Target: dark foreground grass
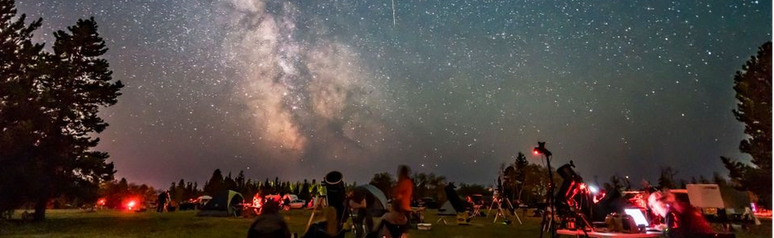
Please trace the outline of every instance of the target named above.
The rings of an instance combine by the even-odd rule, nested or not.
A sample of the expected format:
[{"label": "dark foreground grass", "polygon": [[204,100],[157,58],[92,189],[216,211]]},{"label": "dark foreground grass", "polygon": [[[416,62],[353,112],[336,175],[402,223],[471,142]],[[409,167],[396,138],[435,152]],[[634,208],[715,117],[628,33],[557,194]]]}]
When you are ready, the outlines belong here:
[{"label": "dark foreground grass", "polygon": [[[39,223],[30,223],[12,222],[0,223],[0,236],[5,237],[156,237],[203,237],[207,238],[224,237],[245,237],[247,229],[252,222],[252,218],[227,218],[197,217],[193,211],[178,212],[158,214],[154,212],[132,213],[109,210],[90,212],[75,210],[50,210],[46,221]],[[431,231],[410,230],[410,237],[414,238],[433,237],[453,238],[496,237],[538,237],[540,232],[539,227],[540,218],[528,217],[522,217],[523,225],[517,223],[506,225],[499,223],[492,223],[492,217],[487,218],[475,218],[470,226],[455,226],[454,217],[446,217],[450,225],[434,224]],[[310,215],[312,211],[302,210],[295,210],[284,213],[292,232],[302,234]],[[764,220],[764,225],[756,227],[749,231],[742,231],[737,233],[737,237],[741,238],[754,237],[771,237],[771,220]],[[434,211],[427,213],[426,222],[434,223],[438,218]],[[346,237],[353,237],[350,233]]]}]

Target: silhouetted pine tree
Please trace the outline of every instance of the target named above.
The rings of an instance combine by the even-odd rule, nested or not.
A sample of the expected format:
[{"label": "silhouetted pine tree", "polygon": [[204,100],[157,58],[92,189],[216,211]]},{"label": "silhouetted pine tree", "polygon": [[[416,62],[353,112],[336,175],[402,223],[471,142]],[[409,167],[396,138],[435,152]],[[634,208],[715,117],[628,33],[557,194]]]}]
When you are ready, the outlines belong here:
[{"label": "silhouetted pine tree", "polygon": [[238,191],[242,193],[246,191],[246,181],[247,183],[244,173],[244,171],[240,171],[236,178],[234,180],[236,184],[236,191]]},{"label": "silhouetted pine tree", "polygon": [[39,93],[34,86],[39,84],[39,77],[42,71],[40,61],[43,44],[32,44],[33,32],[40,27],[42,19],[35,20],[29,25],[25,25],[26,15],[16,16],[17,11],[13,0],[0,0],[0,149],[0,195],[0,219],[11,213],[17,208],[29,200],[31,191],[29,186],[18,186],[34,179],[33,175],[24,171],[30,170],[32,166],[29,162],[37,155],[35,142],[41,138],[36,125],[42,125],[37,120],[46,118],[39,106]]},{"label": "silhouetted pine tree", "polygon": [[303,200],[310,201],[311,199],[308,180],[304,179],[303,183],[300,190],[298,194],[299,198]]},{"label": "silhouetted pine tree", "polygon": [[673,189],[678,188],[676,179],[675,177],[678,172],[672,168],[668,166],[664,166],[666,167],[661,167],[660,172],[660,176],[658,179],[659,186],[663,189]]},{"label": "silhouetted pine tree", "polygon": [[[99,109],[115,104],[123,86],[120,81],[114,83],[106,60],[100,57],[107,51],[106,43],[97,32],[97,25],[93,18],[86,20],[78,20],[75,25],[54,33],[53,54],[42,51],[42,45],[30,43],[31,34],[40,24],[40,20],[34,22],[28,27],[24,25],[24,16],[13,21],[16,12],[13,0],[1,0],[0,5],[0,69],[0,128],[4,128],[0,137],[0,159],[4,169],[0,176],[13,175],[15,179],[0,178],[0,194],[18,194],[10,198],[21,197],[34,204],[36,221],[44,220],[46,206],[49,200],[63,195],[95,201],[100,182],[112,180],[114,172],[112,163],[107,163],[108,153],[93,150],[100,140],[92,137],[104,130],[108,126],[98,115]],[[16,179],[24,179],[23,189],[16,188],[11,192],[4,186]],[[12,171],[24,171],[19,178]]]},{"label": "silhouetted pine tree", "polygon": [[737,120],[745,124],[744,133],[750,137],[740,142],[739,148],[741,152],[748,154],[753,158],[749,163],[726,157],[721,157],[722,162],[729,171],[729,176],[738,188],[751,191],[760,197],[760,205],[771,206],[772,184],[772,129],[771,125],[772,119],[772,42],[767,42],[759,48],[758,54],[746,62],[741,71],[737,71],[734,80],[734,90],[736,91],[737,107],[733,112]]},{"label": "silhouetted pine tree", "polygon": [[204,192],[212,196],[213,196],[224,189],[225,188],[223,182],[224,180],[221,171],[218,169],[216,169],[211,177],[206,183],[206,184],[204,188]]},{"label": "silhouetted pine tree", "polygon": [[237,190],[237,186],[235,181],[232,179],[230,171],[228,175],[224,180],[224,187],[225,189],[234,190],[236,191]]}]

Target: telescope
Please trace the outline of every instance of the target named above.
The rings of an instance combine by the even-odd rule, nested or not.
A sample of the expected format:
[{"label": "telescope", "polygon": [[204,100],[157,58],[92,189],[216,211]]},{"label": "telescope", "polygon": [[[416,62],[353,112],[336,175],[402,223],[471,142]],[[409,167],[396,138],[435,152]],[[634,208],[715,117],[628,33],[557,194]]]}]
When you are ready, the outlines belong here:
[{"label": "telescope", "polygon": [[325,175],[322,183],[325,188],[326,192],[326,200],[328,205],[334,207],[336,211],[339,218],[339,230],[343,223],[341,218],[345,217],[345,198],[346,194],[345,187],[343,180],[343,176],[341,172],[336,171],[332,171]]},{"label": "telescope", "polygon": [[553,154],[550,151],[545,148],[545,143],[547,142],[538,142],[538,146],[537,146],[533,149],[533,153],[536,155],[540,155],[541,154],[549,157]]}]

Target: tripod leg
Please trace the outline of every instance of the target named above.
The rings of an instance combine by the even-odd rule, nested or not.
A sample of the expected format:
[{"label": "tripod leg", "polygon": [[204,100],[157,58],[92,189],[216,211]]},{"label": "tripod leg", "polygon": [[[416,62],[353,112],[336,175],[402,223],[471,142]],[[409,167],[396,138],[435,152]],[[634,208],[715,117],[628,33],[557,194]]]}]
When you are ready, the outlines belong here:
[{"label": "tripod leg", "polygon": [[509,207],[513,212],[512,212],[513,214],[517,219],[518,220],[519,224],[523,224],[515,209],[510,201],[511,200],[507,200]]},{"label": "tripod leg", "polygon": [[487,219],[491,211],[493,206],[494,206],[494,204],[496,201],[496,199],[493,199],[493,201],[490,205],[490,206],[487,211]]},{"label": "tripod leg", "polygon": [[541,220],[541,225],[540,236],[538,237],[542,238],[546,227],[546,219],[547,215],[546,211],[543,211],[542,217]]},{"label": "tripod leg", "polygon": [[313,208],[313,210],[311,214],[307,225],[305,229],[305,231],[309,231],[308,230],[312,222],[315,215],[315,212],[318,206],[318,203],[316,199],[314,200],[315,204]]},{"label": "tripod leg", "polygon": [[554,219],[553,217],[549,219],[548,225],[548,229],[552,231],[553,231],[553,225]]},{"label": "tripod leg", "polygon": [[495,218],[493,222],[494,223],[496,223],[497,219],[502,216],[505,220],[505,217],[502,210],[502,204],[500,200],[498,200],[497,212],[496,213]]}]

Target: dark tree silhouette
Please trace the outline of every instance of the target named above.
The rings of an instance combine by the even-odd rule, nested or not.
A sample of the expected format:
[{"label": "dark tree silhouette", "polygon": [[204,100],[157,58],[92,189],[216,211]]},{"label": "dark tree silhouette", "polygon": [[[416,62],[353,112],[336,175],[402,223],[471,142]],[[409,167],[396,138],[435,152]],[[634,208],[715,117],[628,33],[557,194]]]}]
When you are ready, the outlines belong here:
[{"label": "dark tree silhouette", "polygon": [[518,154],[514,164],[514,167],[516,171],[516,175],[515,180],[517,181],[524,182],[526,174],[525,169],[527,167],[528,163],[526,157],[522,152],[518,152]]},{"label": "dark tree silhouette", "polygon": [[675,175],[676,176],[678,172],[669,166],[665,166],[660,168],[660,175],[658,179],[658,183],[661,188],[664,189],[673,189],[678,188],[678,186]]},{"label": "dark tree silhouette", "polygon": [[229,173],[223,182],[224,188],[224,189],[233,190],[237,190],[237,186],[236,183],[232,177],[230,171]]},{"label": "dark tree silhouette", "polygon": [[310,184],[309,184],[308,180],[304,179],[302,186],[298,195],[300,199],[308,201],[312,200],[311,199],[311,195],[309,189]]},{"label": "dark tree silhouette", "polygon": [[456,191],[461,196],[469,196],[478,194],[486,196],[491,196],[492,194],[484,185],[476,184],[472,184],[460,183],[459,186]]},{"label": "dark tree silhouette", "polygon": [[225,188],[224,184],[224,180],[221,171],[218,169],[216,169],[211,177],[207,182],[203,189],[205,193],[206,193],[213,196],[224,189]]},{"label": "dark tree silhouette", "polygon": [[237,176],[234,180],[236,184],[236,191],[238,191],[242,193],[246,192],[246,187],[247,183],[246,178],[243,171],[240,170],[239,174]]},{"label": "dark tree silhouette", "polygon": [[0,0],[0,149],[0,195],[0,211],[3,215],[0,219],[7,216],[29,199],[30,190],[29,186],[18,186],[26,183],[32,178],[31,174],[23,172],[30,169],[29,160],[35,156],[35,141],[41,138],[39,130],[35,125],[39,125],[36,120],[44,118],[44,113],[35,106],[39,101],[39,93],[33,87],[39,83],[38,79],[41,74],[40,56],[44,45],[32,43],[33,32],[41,26],[41,18],[28,25],[25,24],[26,15],[17,16],[14,0]]},{"label": "dark tree silhouette", "polygon": [[370,184],[373,185],[381,190],[385,195],[390,196],[391,196],[391,189],[397,182],[389,173],[385,172],[383,173],[374,174],[374,177],[371,179]]},{"label": "dark tree silhouette", "polygon": [[185,182],[182,178],[177,184],[177,186],[173,189],[175,190],[170,190],[171,195],[173,200],[179,204],[181,202],[189,198],[185,196],[186,187],[185,186]]},{"label": "dark tree silhouette", "polygon": [[[41,50],[43,45],[32,44],[29,40],[33,32],[40,24],[40,20],[34,22],[28,27],[24,25],[24,15],[13,22],[16,11],[12,0],[0,1],[0,52],[2,59],[0,77],[0,148],[14,148],[0,152],[4,169],[0,173],[11,178],[0,177],[0,194],[17,194],[10,199],[20,198],[34,204],[36,221],[44,220],[47,203],[54,197],[65,196],[85,199],[89,201],[95,200],[100,182],[111,180],[114,173],[113,164],[107,163],[108,153],[91,150],[98,145],[99,139],[91,137],[103,131],[108,125],[98,115],[99,109],[115,104],[123,86],[120,81],[113,82],[108,62],[100,57],[108,51],[104,40],[98,35],[95,19],[78,20],[75,25],[54,33],[53,54]],[[12,187],[15,179],[22,179],[24,186]],[[17,204],[10,202],[11,210]]]},{"label": "dark tree silhouette", "polygon": [[772,190],[772,129],[771,125],[772,119],[772,42],[767,42],[759,48],[757,56],[752,56],[743,67],[741,71],[737,71],[734,80],[734,90],[736,91],[737,107],[733,112],[737,120],[745,124],[744,133],[750,137],[740,142],[739,150],[753,157],[749,164],[727,157],[721,157],[722,162],[729,171],[729,176],[738,188],[754,192],[760,199],[762,205],[770,206]]},{"label": "dark tree silhouette", "polygon": [[418,199],[428,197],[432,198],[437,201],[445,200],[445,196],[439,196],[441,195],[445,195],[444,188],[446,185],[446,178],[443,176],[438,176],[433,173],[426,174],[422,173],[416,173],[411,177],[415,185],[415,189],[413,192],[414,199]]},{"label": "dark tree silhouette", "polygon": [[117,98],[123,85],[119,80],[113,84],[108,62],[100,57],[107,52],[104,40],[99,36],[96,22],[92,18],[88,20],[78,20],[75,26],[68,27],[68,32],[60,31],[54,33],[56,40],[53,47],[54,54],[45,56],[49,77],[44,77],[41,83],[42,105],[47,115],[46,133],[40,144],[42,156],[36,158],[34,171],[35,179],[30,183],[35,190],[32,195],[36,198],[34,220],[43,220],[45,216],[45,208],[49,199],[64,193],[71,194],[83,193],[85,188],[92,190],[102,181],[111,180],[115,172],[112,163],[107,163],[108,153],[90,150],[98,145],[99,138],[91,138],[92,134],[101,132],[109,125],[98,116],[99,108],[117,104]]},{"label": "dark tree silhouette", "polygon": [[514,181],[516,182],[516,186],[514,192],[513,198],[520,200],[521,196],[523,193],[524,183],[526,179],[527,172],[526,171],[527,165],[529,164],[526,157],[522,152],[518,152],[518,154],[514,163],[515,173]]},{"label": "dark tree silhouette", "polygon": [[106,199],[105,207],[120,209],[125,208],[127,198],[132,198],[139,199],[139,202],[146,206],[151,202],[155,202],[158,194],[153,187],[143,184],[139,185],[127,182],[126,178],[122,178],[119,182],[115,180],[103,182],[100,186],[99,196]]}]

